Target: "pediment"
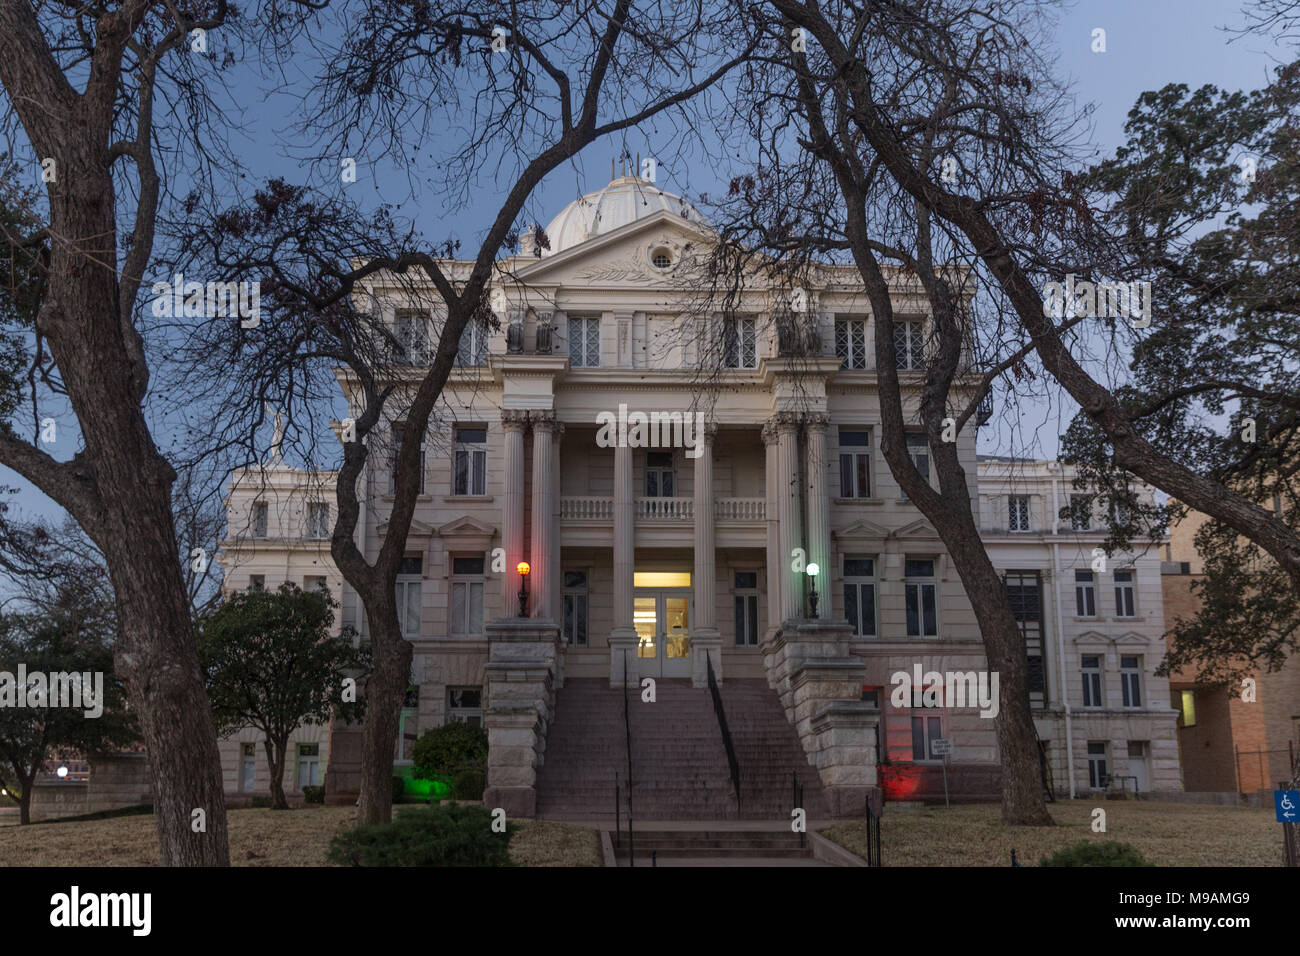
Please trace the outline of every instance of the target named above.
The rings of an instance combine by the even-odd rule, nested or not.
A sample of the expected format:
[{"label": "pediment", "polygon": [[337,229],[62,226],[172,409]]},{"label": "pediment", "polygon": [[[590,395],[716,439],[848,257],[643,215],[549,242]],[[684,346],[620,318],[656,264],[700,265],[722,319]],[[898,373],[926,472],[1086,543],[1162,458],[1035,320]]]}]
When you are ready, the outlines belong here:
[{"label": "pediment", "polygon": [[900,538],[938,538],[939,536],[935,528],[926,519],[919,519],[893,531],[893,537]]},{"label": "pediment", "polygon": [[[407,536],[408,538],[426,538],[431,537],[435,534],[435,530],[431,525],[413,518],[410,523],[410,527]],[[389,521],[385,520],[376,526],[376,532],[381,538],[386,535],[389,527]]]},{"label": "pediment", "polygon": [[1112,640],[1116,645],[1142,645],[1144,646],[1150,643],[1151,639],[1136,632],[1130,631]]},{"label": "pediment", "polygon": [[535,285],[599,285],[656,282],[671,286],[674,272],[659,272],[650,263],[649,253],[654,245],[668,245],[678,256],[687,245],[697,246],[713,241],[712,231],[664,209],[650,215],[551,255],[522,264],[517,259],[515,275],[519,283]]},{"label": "pediment", "polygon": [[1103,645],[1111,643],[1111,639],[1109,636],[1093,630],[1089,630],[1072,638],[1072,642],[1077,645]]},{"label": "pediment", "polygon": [[481,522],[470,516],[463,516],[441,526],[437,530],[437,536],[444,538],[493,537],[496,533],[496,527]]},{"label": "pediment", "polygon": [[831,531],[835,539],[886,539],[891,533],[889,529],[870,521],[860,519],[841,529]]}]

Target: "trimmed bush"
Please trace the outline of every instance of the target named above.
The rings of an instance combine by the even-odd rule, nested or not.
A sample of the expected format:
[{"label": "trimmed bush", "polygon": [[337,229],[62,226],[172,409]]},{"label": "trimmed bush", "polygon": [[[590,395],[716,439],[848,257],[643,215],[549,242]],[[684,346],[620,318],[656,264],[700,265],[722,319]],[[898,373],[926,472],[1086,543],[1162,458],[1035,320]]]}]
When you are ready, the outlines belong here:
[{"label": "trimmed bush", "polygon": [[470,800],[477,801],[482,799],[485,787],[486,778],[484,772],[476,767],[459,771],[452,779],[452,797],[457,800]]},{"label": "trimmed bush", "polygon": [[1094,841],[1082,841],[1071,846],[1059,850],[1049,858],[1045,857],[1040,860],[1038,865],[1042,867],[1143,867],[1152,865],[1130,844],[1113,841],[1098,842]]},{"label": "trimmed bush", "polygon": [[413,776],[420,779],[433,779],[440,776],[453,775],[463,770],[485,766],[488,752],[488,737],[484,728],[466,723],[456,722],[429,730],[420,736],[412,750]]},{"label": "trimmed bush", "polygon": [[308,804],[324,804],[325,787],[322,785],[313,786],[309,785],[302,788],[304,802]]},{"label": "trimmed bush", "polygon": [[401,810],[392,823],[363,826],[336,835],[331,842],[328,859],[335,864],[358,866],[467,866],[490,867],[510,865],[508,847],[510,839],[517,828],[509,822],[505,833],[494,833],[491,828],[492,815],[485,807],[450,805],[420,810]]}]

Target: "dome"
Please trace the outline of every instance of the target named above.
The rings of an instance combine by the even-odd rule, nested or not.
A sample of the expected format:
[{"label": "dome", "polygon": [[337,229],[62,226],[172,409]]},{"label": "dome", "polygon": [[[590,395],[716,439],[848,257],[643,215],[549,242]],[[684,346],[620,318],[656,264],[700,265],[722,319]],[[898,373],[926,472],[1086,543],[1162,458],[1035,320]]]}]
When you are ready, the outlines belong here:
[{"label": "dome", "polygon": [[550,246],[547,255],[556,253],[663,210],[698,224],[706,222],[698,210],[680,196],[660,190],[652,183],[635,176],[622,176],[614,179],[603,188],[569,203],[547,226],[546,233]]}]

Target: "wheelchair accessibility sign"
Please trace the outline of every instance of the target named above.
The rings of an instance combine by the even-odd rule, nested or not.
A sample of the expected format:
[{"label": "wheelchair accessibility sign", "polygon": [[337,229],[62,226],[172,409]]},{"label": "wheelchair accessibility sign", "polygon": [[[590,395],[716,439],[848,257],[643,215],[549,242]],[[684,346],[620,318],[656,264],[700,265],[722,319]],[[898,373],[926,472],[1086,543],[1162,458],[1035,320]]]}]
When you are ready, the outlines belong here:
[{"label": "wheelchair accessibility sign", "polygon": [[1274,798],[1277,822],[1288,823],[1300,822],[1300,790],[1274,790]]}]

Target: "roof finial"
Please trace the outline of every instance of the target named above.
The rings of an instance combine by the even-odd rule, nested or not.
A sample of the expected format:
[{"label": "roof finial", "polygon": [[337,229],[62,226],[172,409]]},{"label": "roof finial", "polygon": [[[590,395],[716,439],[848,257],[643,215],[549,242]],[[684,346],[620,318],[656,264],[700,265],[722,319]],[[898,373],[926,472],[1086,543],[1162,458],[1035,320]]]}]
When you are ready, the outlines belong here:
[{"label": "roof finial", "polygon": [[616,162],[615,157],[611,157],[611,181],[616,178],[616,174],[615,163]]}]

